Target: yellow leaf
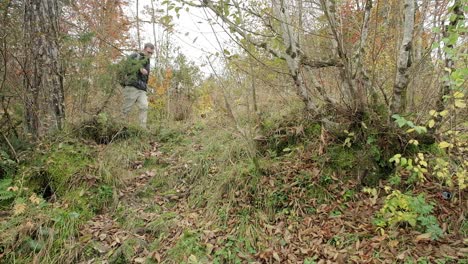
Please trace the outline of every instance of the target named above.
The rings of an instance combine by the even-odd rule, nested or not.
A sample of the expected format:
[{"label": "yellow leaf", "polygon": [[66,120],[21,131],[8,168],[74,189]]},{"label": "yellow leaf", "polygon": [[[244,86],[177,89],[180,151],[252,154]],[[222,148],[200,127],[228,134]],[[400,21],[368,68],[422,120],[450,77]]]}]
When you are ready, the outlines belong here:
[{"label": "yellow leaf", "polygon": [[7,190],[7,191],[11,191],[15,192],[19,190],[20,189],[16,186],[10,186],[12,187],[8,187]]},{"label": "yellow leaf", "polygon": [[193,264],[198,263],[198,260],[196,256],[192,254],[192,255],[189,256],[188,261],[189,263]]},{"label": "yellow leaf", "polygon": [[441,115],[439,116],[446,117],[444,116],[448,115],[449,111],[448,113],[448,110],[445,110],[439,113]]},{"label": "yellow leaf", "polygon": [[17,203],[19,204],[15,204],[13,209],[13,213],[14,215],[18,215],[24,213],[26,209],[26,204],[22,203]]},{"label": "yellow leaf", "polygon": [[427,241],[431,239],[431,233],[423,233],[425,234],[421,234],[417,236],[415,236],[417,237],[413,240],[417,243],[421,241]]},{"label": "yellow leaf", "polygon": [[435,124],[435,122],[432,118],[428,123],[428,127],[431,128],[433,128]]},{"label": "yellow leaf", "polygon": [[455,107],[460,108],[466,108],[466,104],[463,100],[459,99],[457,99],[456,101],[455,99],[454,105],[455,103]]},{"label": "yellow leaf", "polygon": [[418,158],[422,160],[424,160],[424,154],[422,153],[417,153]]},{"label": "yellow leaf", "polygon": [[429,114],[432,116],[437,116],[437,111],[433,110],[430,110]]},{"label": "yellow leaf", "polygon": [[37,198],[37,196],[34,192],[34,194],[32,194],[29,198],[30,201],[35,204],[40,204],[41,200],[38,196]]},{"label": "yellow leaf", "polygon": [[447,148],[452,146],[453,145],[445,141],[443,141],[439,143],[439,147],[442,148]]},{"label": "yellow leaf", "polygon": [[453,96],[455,99],[460,99],[464,97],[464,94],[462,92],[458,91],[456,91]]}]

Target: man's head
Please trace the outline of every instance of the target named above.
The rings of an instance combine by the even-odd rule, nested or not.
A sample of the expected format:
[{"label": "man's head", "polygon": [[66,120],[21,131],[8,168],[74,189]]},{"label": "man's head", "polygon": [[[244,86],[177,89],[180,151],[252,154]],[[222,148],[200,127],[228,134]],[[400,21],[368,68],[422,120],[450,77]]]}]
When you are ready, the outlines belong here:
[{"label": "man's head", "polygon": [[154,44],[150,43],[146,43],[144,46],[143,52],[145,56],[149,58],[150,57],[151,57],[154,52],[155,48]]}]

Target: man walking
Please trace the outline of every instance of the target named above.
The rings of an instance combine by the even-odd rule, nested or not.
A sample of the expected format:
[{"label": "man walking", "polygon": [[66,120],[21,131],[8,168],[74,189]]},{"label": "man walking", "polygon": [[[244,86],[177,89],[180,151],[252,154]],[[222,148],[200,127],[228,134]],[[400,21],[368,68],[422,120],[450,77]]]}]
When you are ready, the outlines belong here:
[{"label": "man walking", "polygon": [[123,87],[123,114],[128,122],[128,116],[134,104],[137,104],[139,111],[139,120],[140,126],[146,129],[148,106],[147,91],[148,87],[147,86],[150,70],[150,58],[154,52],[155,48],[153,44],[149,43],[146,43],[143,50],[138,53],[134,53],[129,56],[128,60],[132,66],[131,71],[125,80],[121,84]]}]

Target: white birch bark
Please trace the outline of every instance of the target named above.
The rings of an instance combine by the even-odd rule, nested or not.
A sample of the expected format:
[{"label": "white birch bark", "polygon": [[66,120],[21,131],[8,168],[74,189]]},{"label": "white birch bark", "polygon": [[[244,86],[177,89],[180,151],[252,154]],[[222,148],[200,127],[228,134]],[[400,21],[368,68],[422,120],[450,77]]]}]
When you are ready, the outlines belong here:
[{"label": "white birch bark", "polygon": [[356,99],[358,106],[358,110],[363,110],[367,105],[367,93],[376,94],[372,89],[369,78],[363,65],[363,59],[365,52],[366,41],[367,41],[369,30],[369,24],[372,6],[372,0],[367,0],[365,4],[365,8],[363,21],[361,30],[361,34],[360,38],[359,45],[355,54],[354,59],[354,67],[355,71],[353,75],[353,83],[356,87],[357,98]]},{"label": "white birch bark", "polygon": [[281,31],[283,43],[285,45],[286,49],[284,56],[288,65],[289,71],[293,79],[297,92],[303,101],[306,107],[306,109],[316,113],[317,107],[313,101],[307,88],[303,77],[300,72],[301,62],[301,56],[299,48],[297,33],[292,29],[291,24],[291,20],[283,0],[272,0],[273,10],[275,16],[279,19],[281,26]]},{"label": "white birch bark", "polygon": [[411,57],[413,37],[414,27],[415,8],[415,4],[414,0],[405,0],[404,8],[403,37],[399,51],[398,55],[397,66],[397,72],[394,87],[391,108],[391,113],[401,113],[405,111],[406,105],[406,99],[407,89],[409,81],[408,72],[412,64]]},{"label": "white birch bark", "polygon": [[352,80],[352,65],[344,46],[343,39],[336,16],[336,5],[335,0],[320,0],[323,10],[328,21],[333,38],[334,51],[341,60],[343,64],[343,67],[340,67],[339,70],[341,82],[341,91],[344,97],[345,102],[351,101],[353,106],[348,106],[355,109],[358,107],[356,103],[357,93],[353,85]]}]

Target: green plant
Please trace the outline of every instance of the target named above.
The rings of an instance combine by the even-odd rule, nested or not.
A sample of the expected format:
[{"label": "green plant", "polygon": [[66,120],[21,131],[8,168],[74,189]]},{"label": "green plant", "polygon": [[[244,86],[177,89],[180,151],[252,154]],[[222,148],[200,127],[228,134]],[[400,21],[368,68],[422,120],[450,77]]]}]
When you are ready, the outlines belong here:
[{"label": "green plant", "polygon": [[442,231],[438,224],[437,219],[432,215],[433,205],[426,203],[423,193],[415,197],[409,194],[404,194],[397,190],[394,190],[391,194],[386,197],[384,205],[379,211],[374,219],[374,223],[383,233],[385,228],[391,227],[408,225],[421,231],[426,233],[430,233],[432,239],[437,239],[442,235]]},{"label": "green plant", "polygon": [[349,132],[348,130],[344,130],[344,132],[346,135],[347,136],[343,144],[343,146],[345,146],[349,148],[356,139],[356,136],[354,132]]},{"label": "green plant", "polygon": [[421,182],[425,180],[424,174],[428,172],[427,168],[428,166],[427,162],[425,161],[425,157],[423,153],[418,153],[416,158],[412,159],[413,158],[406,158],[399,154],[394,155],[389,161],[394,163],[397,167],[396,172],[392,181],[393,184],[399,184],[401,181],[401,175],[406,174],[410,174],[406,182],[409,183]]},{"label": "green plant", "polygon": [[242,263],[242,259],[241,259],[236,255],[242,251],[239,247],[239,243],[242,244],[242,241],[238,241],[235,237],[229,236],[223,242],[223,247],[219,249],[214,252],[214,258],[213,263],[217,264],[226,263],[233,263],[238,264]]},{"label": "green plant", "polygon": [[451,188],[457,186],[460,191],[464,190],[467,187],[468,177],[467,169],[468,165],[468,161],[463,160],[465,155],[467,143],[460,133],[460,131],[447,131],[444,136],[449,139],[446,141],[442,141],[438,143],[438,147],[443,150],[447,151],[448,157],[436,157],[432,160],[433,170],[433,174],[438,179]]},{"label": "green plant", "polygon": [[206,254],[206,250],[205,246],[200,243],[200,235],[197,233],[192,231],[186,230],[183,234],[179,239],[176,245],[171,249],[170,249],[168,253],[173,260],[177,261],[177,263],[184,263],[183,259],[190,256],[194,256],[195,258],[199,258],[199,257],[203,258]]},{"label": "green plant", "polygon": [[12,199],[16,196],[14,191],[12,189],[11,185],[13,181],[11,178],[7,178],[3,179],[0,179],[0,203],[4,201],[8,201]]},{"label": "green plant", "polygon": [[407,127],[409,127],[410,128],[406,131],[409,133],[415,131],[419,134],[422,134],[427,132],[427,128],[424,126],[420,126],[416,125],[411,121],[410,121],[403,117],[397,114],[393,114],[392,117],[400,128]]},{"label": "green plant", "polygon": [[5,177],[11,176],[15,171],[17,166],[17,163],[11,159],[9,155],[4,151],[0,149],[0,178]]}]

